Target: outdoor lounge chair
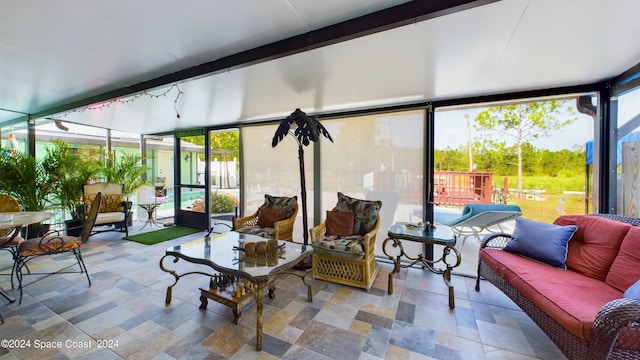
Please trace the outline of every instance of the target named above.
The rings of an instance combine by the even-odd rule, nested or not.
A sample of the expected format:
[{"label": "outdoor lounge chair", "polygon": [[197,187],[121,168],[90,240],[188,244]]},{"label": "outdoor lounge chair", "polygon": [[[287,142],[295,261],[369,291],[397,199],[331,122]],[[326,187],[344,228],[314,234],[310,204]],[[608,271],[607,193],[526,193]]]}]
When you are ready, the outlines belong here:
[{"label": "outdoor lounge chair", "polygon": [[97,192],[102,193],[102,204],[97,216],[93,233],[97,233],[105,231],[120,231],[125,233],[125,237],[129,235],[128,230],[129,222],[131,219],[131,209],[132,203],[126,200],[124,193],[124,185],[119,183],[107,183],[101,182],[97,183],[83,185],[83,199],[88,210],[91,206]]},{"label": "outdoor lounge chair", "polygon": [[467,204],[463,209],[462,214],[449,213],[434,211],[434,223],[451,226],[458,236],[462,236],[463,242],[463,246],[467,237],[473,236],[480,242],[480,233],[492,226],[497,226],[500,232],[504,232],[501,226],[501,224],[514,218],[522,214],[520,207],[516,205],[494,204]]}]

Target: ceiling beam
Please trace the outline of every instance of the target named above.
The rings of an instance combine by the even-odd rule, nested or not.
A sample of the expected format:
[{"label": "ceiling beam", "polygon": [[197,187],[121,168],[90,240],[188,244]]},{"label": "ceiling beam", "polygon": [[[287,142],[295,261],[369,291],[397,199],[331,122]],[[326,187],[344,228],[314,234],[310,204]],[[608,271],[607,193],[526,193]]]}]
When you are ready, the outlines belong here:
[{"label": "ceiling beam", "polygon": [[629,91],[634,89],[640,85],[640,62],[611,81],[612,87],[612,96],[619,96]]},{"label": "ceiling beam", "polygon": [[78,100],[61,103],[33,114],[31,118],[40,118],[109,100],[138,93],[177,82],[241,68],[357,38],[414,23],[431,19],[499,1],[495,0],[415,0],[312,31],[251,49],[215,60],[128,86]]}]

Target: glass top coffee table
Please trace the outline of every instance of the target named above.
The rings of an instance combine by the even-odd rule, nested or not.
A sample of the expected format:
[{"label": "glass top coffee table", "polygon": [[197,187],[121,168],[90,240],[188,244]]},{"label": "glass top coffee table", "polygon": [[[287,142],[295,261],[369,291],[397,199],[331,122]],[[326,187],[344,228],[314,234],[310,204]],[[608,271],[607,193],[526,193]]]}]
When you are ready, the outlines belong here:
[{"label": "glass top coffee table", "polygon": [[[400,222],[395,224],[389,229],[387,239],[384,240],[382,247],[384,253],[388,258],[394,262],[394,270],[389,274],[388,283],[388,294],[393,294],[393,276],[399,272],[401,267],[411,267],[417,263],[421,263],[423,267],[437,274],[442,274],[445,283],[449,289],[449,306],[452,310],[455,306],[454,297],[454,288],[451,282],[451,270],[461,264],[461,255],[455,247],[456,241],[456,237],[452,228],[447,226],[442,225],[432,226],[428,224],[419,227],[415,227],[408,223]],[[411,257],[406,254],[402,245],[402,241],[409,241],[427,244],[432,244],[444,246],[442,255],[439,259],[433,260],[427,259],[421,253],[416,257]],[[455,263],[449,263],[447,258],[450,254],[455,256]],[[434,265],[441,262],[444,264],[444,268],[436,268]],[[400,263],[403,256],[409,261],[404,264]],[[391,255],[392,248],[397,248],[397,254]]]},{"label": "glass top coffee table", "polygon": [[[232,231],[215,236],[203,238],[182,244],[169,247],[160,261],[160,269],[175,277],[174,283],[167,287],[165,303],[170,304],[172,295],[172,289],[181,277],[192,274],[198,274],[212,277],[231,276],[248,281],[252,285],[246,290],[255,300],[257,306],[256,349],[261,351],[262,345],[262,315],[264,290],[269,288],[269,296],[273,298],[274,281],[276,276],[285,273],[299,276],[307,287],[307,301],[312,302],[312,294],[311,285],[306,282],[305,276],[310,271],[288,271],[313,252],[312,247],[285,241],[278,241],[279,251],[274,255],[247,257],[242,249],[246,243],[266,242],[267,239],[252,235]],[[237,315],[238,304],[243,306],[247,304],[244,296],[230,297],[217,296],[214,289],[201,289],[201,300],[204,304],[200,308],[206,307],[206,297],[222,302],[226,305],[234,307],[234,322],[237,323]],[[219,273],[215,274],[202,271],[190,271],[180,274],[173,270],[166,267],[164,262],[168,257],[174,265],[181,259],[190,263],[206,265]]]}]

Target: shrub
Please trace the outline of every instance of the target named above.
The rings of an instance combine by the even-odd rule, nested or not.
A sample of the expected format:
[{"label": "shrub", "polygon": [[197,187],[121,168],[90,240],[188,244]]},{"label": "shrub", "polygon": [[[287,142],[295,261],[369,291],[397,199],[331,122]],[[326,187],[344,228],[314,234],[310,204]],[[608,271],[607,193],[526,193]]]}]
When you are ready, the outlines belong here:
[{"label": "shrub", "polygon": [[239,202],[237,197],[233,194],[213,192],[211,196],[211,213],[225,213],[234,211]]}]

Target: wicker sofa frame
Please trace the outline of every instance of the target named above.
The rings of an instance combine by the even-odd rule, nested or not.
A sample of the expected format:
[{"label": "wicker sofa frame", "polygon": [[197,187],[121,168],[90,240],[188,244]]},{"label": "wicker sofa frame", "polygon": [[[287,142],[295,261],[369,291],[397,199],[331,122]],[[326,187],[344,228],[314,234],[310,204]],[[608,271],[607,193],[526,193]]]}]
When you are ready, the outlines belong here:
[{"label": "wicker sofa frame", "polygon": [[[475,290],[480,291],[480,276],[492,283],[512,300],[536,323],[569,359],[640,359],[640,350],[637,346],[640,342],[640,301],[624,298],[613,300],[603,306],[596,316],[590,342],[575,336],[521,293],[487,264],[480,259],[478,266],[478,276],[476,282]],[[512,237],[508,234],[497,233],[488,235],[482,241],[480,249],[488,248],[502,249]],[[617,215],[603,214],[596,214],[592,216],[600,216],[631,224],[635,226],[640,226],[640,219]]]},{"label": "wicker sofa frame", "polygon": [[[374,228],[363,236],[363,246],[364,256],[360,259],[356,260],[352,260],[329,256],[315,252],[313,256],[313,278],[317,279],[354,287],[362,288],[369,291],[379,272],[381,266],[376,262],[374,251],[376,236],[380,226],[380,217],[378,217]],[[312,243],[325,236],[326,232],[326,222],[325,222],[309,230]]]}]

